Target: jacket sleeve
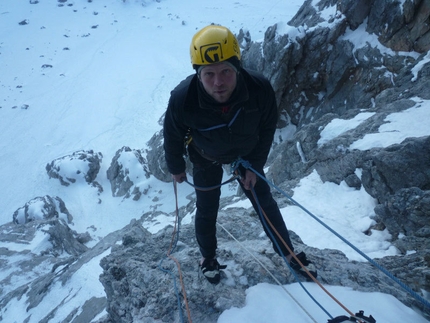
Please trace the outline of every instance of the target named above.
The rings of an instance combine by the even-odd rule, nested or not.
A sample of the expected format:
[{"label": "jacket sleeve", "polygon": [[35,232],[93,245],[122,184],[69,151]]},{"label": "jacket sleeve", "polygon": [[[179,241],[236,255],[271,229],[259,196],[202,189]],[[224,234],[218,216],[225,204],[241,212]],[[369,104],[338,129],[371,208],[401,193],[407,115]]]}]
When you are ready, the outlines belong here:
[{"label": "jacket sleeve", "polygon": [[250,153],[242,159],[249,161],[252,167],[258,171],[262,171],[267,160],[271,148],[278,119],[277,105],[274,91],[269,81],[265,78],[264,85],[261,95],[259,95],[257,100],[261,110],[261,116],[259,134],[259,139],[258,143],[251,153]]},{"label": "jacket sleeve", "polygon": [[182,100],[179,101],[175,91],[172,91],[171,95],[165,115],[163,129],[163,133],[164,141],[163,145],[165,154],[165,158],[168,170],[171,174],[176,175],[185,172],[186,165],[184,158],[184,139],[188,128],[184,124],[182,118],[182,114],[180,111],[182,108]]}]

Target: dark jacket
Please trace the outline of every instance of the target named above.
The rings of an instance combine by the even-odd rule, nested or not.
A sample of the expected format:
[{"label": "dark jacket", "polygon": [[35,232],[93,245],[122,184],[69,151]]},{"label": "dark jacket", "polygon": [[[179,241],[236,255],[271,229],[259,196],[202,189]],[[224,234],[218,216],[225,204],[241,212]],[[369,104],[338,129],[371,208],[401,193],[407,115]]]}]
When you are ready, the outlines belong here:
[{"label": "dark jacket", "polygon": [[[241,69],[238,78],[238,82],[229,102],[221,104],[212,99],[204,90],[195,73],[184,80],[172,91],[165,117],[163,130],[165,155],[168,170],[173,174],[179,174],[185,171],[184,150],[184,139],[188,131],[192,137],[191,144],[204,158],[226,164],[231,163],[239,158],[249,161],[254,169],[262,170],[267,159],[273,139],[278,117],[275,97],[273,89],[268,80],[258,73]],[[227,113],[222,112],[222,106],[230,106]]]}]

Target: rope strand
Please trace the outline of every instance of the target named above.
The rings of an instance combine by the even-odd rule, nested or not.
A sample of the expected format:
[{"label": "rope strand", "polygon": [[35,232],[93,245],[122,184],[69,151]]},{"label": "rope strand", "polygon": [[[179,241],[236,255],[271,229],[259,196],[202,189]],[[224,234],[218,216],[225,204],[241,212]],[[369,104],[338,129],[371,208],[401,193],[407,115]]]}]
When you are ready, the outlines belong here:
[{"label": "rope strand", "polygon": [[[174,190],[176,203],[176,211],[175,222],[170,245],[167,253],[167,257],[175,262],[177,267],[182,290],[183,297],[187,313],[188,321],[190,323],[192,323],[190,310],[189,307],[184,283],[180,264],[178,260],[174,257],[171,254],[176,247],[179,239],[179,229],[180,225],[179,212],[176,181],[173,181]],[[173,280],[174,284],[175,292],[177,297],[178,303],[178,310],[179,308],[181,322],[184,323],[183,318],[183,314],[179,294],[176,283],[176,279],[171,271],[166,269],[161,266],[163,259],[160,262],[159,267],[162,271],[170,274]]]}]

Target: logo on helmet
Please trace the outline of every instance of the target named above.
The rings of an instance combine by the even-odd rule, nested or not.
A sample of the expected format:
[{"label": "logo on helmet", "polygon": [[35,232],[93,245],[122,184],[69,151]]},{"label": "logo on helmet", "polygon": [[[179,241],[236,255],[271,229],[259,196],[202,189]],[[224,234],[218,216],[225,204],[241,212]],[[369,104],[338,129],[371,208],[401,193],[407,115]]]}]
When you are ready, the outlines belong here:
[{"label": "logo on helmet", "polygon": [[204,60],[205,61],[209,63],[209,64],[219,62],[223,59],[223,56],[221,44],[217,43],[206,45],[200,47],[201,55],[201,56]]}]

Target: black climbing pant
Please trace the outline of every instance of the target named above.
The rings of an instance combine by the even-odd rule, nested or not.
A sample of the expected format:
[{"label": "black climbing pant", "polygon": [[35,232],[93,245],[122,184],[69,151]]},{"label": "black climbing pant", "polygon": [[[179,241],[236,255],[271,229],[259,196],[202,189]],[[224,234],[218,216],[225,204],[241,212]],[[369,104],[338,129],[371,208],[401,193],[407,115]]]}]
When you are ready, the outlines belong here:
[{"label": "black climbing pant", "polygon": [[[216,224],[219,206],[219,202],[221,193],[221,188],[219,187],[208,190],[202,190],[198,188],[204,188],[213,187],[221,184],[223,175],[223,169],[221,164],[203,159],[199,156],[201,158],[191,158],[198,160],[193,162],[193,177],[194,183],[197,187],[196,192],[197,201],[196,202],[195,229],[196,237],[202,256],[207,259],[214,258],[216,255],[217,244],[216,231]],[[294,251],[289,235],[288,231],[277,204],[271,193],[270,186],[263,180],[257,176],[257,182],[254,188],[258,201],[261,207],[274,227],[292,251]],[[263,226],[267,236],[272,240],[273,246],[276,253],[281,254],[275,246],[272,236],[276,241],[285,257],[289,252],[275,233],[269,234],[270,227],[266,228]],[[255,210],[259,214],[258,206],[251,191],[243,188],[242,183],[238,181],[247,197],[251,202]],[[263,170],[255,170],[260,172],[260,174],[264,176]]]}]

